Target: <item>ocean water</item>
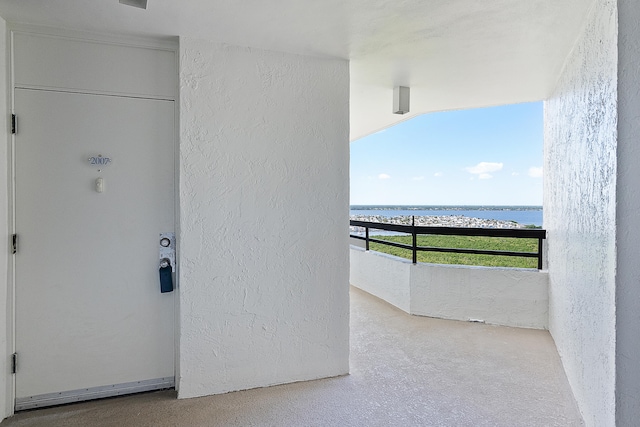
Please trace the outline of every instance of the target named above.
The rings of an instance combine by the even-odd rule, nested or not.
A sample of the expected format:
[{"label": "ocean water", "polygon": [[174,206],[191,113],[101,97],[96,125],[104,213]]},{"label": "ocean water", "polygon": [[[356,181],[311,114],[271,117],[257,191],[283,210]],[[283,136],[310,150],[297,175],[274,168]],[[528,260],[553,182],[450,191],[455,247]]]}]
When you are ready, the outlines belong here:
[{"label": "ocean water", "polygon": [[365,215],[369,216],[376,215],[388,217],[399,216],[441,216],[460,215],[468,217],[509,221],[513,221],[525,225],[531,225],[542,226],[543,220],[543,211],[542,206],[384,206],[362,205],[351,205],[350,210],[350,215]]}]

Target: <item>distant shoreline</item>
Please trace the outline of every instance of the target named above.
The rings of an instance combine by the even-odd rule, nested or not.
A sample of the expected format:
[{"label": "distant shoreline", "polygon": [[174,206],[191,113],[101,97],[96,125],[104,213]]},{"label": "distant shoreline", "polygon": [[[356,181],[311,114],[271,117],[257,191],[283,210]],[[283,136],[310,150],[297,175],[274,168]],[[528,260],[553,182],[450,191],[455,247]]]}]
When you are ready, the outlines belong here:
[{"label": "distant shoreline", "polygon": [[[400,215],[391,217],[376,215],[351,215],[349,219],[353,220],[394,224],[411,225],[415,217],[415,226],[465,227],[474,228],[528,228],[529,224],[523,224],[513,221],[477,218],[460,215],[421,216],[416,216]],[[360,227],[355,227],[351,226],[350,230],[357,233],[365,230]]]},{"label": "distant shoreline", "polygon": [[[542,206],[493,206],[489,205],[475,206],[426,206],[392,205],[388,206],[374,205],[350,205],[350,215],[369,216],[377,216],[386,218],[401,217],[431,217],[427,225],[456,226],[466,226],[457,224],[464,223],[471,227],[494,228],[514,228],[509,223],[518,223],[524,226],[532,225],[540,228],[543,224],[543,216],[544,212]],[[475,220],[453,220],[451,217],[477,218]],[[433,217],[438,217],[437,223],[434,222]],[[387,221],[381,219],[378,221]]]},{"label": "distant shoreline", "polygon": [[350,210],[497,210],[501,211],[520,210],[543,210],[543,206],[533,205],[350,205]]}]

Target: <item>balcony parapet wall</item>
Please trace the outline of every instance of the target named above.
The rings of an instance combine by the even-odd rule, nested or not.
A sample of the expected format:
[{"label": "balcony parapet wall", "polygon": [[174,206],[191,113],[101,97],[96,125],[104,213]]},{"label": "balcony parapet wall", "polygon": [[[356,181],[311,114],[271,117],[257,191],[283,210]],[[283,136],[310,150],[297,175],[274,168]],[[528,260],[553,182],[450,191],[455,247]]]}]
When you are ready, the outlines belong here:
[{"label": "balcony parapet wall", "polygon": [[367,251],[352,244],[350,251],[350,284],[382,299],[410,314],[462,321],[480,321],[490,324],[537,329],[548,329],[548,273],[542,270],[433,264],[420,263],[414,264],[409,260],[373,251]]}]

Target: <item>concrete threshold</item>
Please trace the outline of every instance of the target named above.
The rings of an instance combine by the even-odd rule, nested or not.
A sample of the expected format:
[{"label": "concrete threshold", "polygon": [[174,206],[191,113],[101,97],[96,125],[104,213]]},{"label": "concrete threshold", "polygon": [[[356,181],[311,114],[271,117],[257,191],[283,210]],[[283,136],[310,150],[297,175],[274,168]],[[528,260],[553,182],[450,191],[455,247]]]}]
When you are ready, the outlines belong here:
[{"label": "concrete threshold", "polygon": [[360,290],[351,288],[351,374],[347,376],[190,399],[178,400],[174,391],[162,391],[101,400],[19,413],[1,423],[0,427],[54,426],[190,426],[516,426],[579,426],[583,424],[549,332],[412,316]]}]

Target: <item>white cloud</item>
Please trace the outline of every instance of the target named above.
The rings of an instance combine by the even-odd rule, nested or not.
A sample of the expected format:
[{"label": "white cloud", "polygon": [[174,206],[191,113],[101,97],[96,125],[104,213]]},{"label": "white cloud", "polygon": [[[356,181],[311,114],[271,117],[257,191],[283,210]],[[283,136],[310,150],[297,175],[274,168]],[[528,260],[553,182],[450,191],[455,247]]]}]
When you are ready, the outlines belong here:
[{"label": "white cloud", "polygon": [[519,176],[519,173],[517,172],[512,172],[512,174],[510,175],[515,176]]},{"label": "white cloud", "polygon": [[503,167],[503,163],[481,162],[474,166],[465,168],[469,173],[481,175],[482,174],[486,174],[490,172],[495,172],[501,170]]},{"label": "white cloud", "polygon": [[442,177],[443,175],[443,173],[441,172],[438,172],[434,173],[434,176],[437,177]]},{"label": "white cloud", "polygon": [[543,177],[543,171],[542,167],[531,167],[530,169],[529,167],[528,175],[531,177],[535,178],[539,178]]},{"label": "white cloud", "polygon": [[423,176],[417,176],[412,178],[413,181],[421,181],[425,179],[425,177]]},{"label": "white cloud", "polygon": [[391,177],[390,175],[383,173],[381,174],[379,174],[378,177],[380,180],[390,179]]},{"label": "white cloud", "polygon": [[477,177],[480,179],[491,179],[493,176],[487,173],[482,173]]}]

